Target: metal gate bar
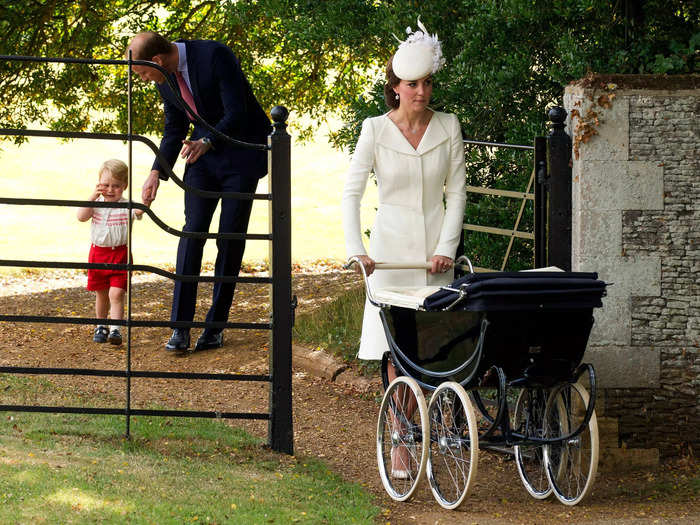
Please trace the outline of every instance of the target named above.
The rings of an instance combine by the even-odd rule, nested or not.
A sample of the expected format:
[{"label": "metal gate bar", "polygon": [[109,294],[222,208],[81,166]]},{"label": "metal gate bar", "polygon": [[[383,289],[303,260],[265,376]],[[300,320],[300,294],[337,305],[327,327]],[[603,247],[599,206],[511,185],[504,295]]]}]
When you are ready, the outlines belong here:
[{"label": "metal gate bar", "polygon": [[[523,215],[527,200],[531,194],[533,201],[535,195],[530,193],[534,181],[535,175],[533,171],[528,183],[525,195],[528,195],[522,199],[517,218],[513,227],[513,233],[515,234],[510,237],[507,249],[500,270],[503,272],[512,248],[516,232],[518,232],[518,228]],[[534,234],[530,234],[526,237],[534,240]]]},{"label": "metal gate bar", "polygon": [[[127,134],[70,132],[0,128],[0,135],[127,141],[128,146],[129,198],[127,203],[102,203],[72,200],[0,198],[0,203],[14,205],[60,206],[82,206],[112,208],[141,209],[164,231],[177,236],[209,239],[266,240],[271,242],[270,277],[194,276],[180,275],[147,265],[123,264],[115,265],[48,261],[50,262],[0,259],[0,266],[82,269],[115,269],[127,271],[127,318],[123,320],[50,316],[0,315],[0,321],[75,324],[113,324],[127,327],[127,353],[125,370],[33,367],[0,367],[0,373],[122,377],[126,379],[125,408],[40,406],[32,405],[0,405],[0,411],[100,414],[122,415],[126,416],[126,436],[130,436],[130,416],[154,416],[253,419],[269,419],[268,440],[274,450],[293,453],[293,441],[291,391],[291,329],[295,303],[291,294],[291,233],[290,138],[286,130],[287,110],[279,105],[272,109],[274,128],[268,144],[252,144],[236,140],[223,134],[195,114],[197,121],[218,137],[241,148],[271,151],[271,193],[210,192],[188,186],[164,163],[166,173],[181,188],[204,197],[272,201],[271,234],[211,234],[207,232],[183,232],[167,226],[146,206],[132,201],[132,147],[134,140],[146,144],[160,161],[164,161],[155,144],[147,138],[132,133],[132,66],[139,65],[161,70],[183,109],[188,107],[163,68],[153,62],[132,60],[130,52],[128,60],[107,60],[14,56],[0,55],[0,61],[127,66]],[[163,327],[203,327],[271,330],[270,373],[266,375],[168,372],[131,369],[131,327]],[[272,285],[272,319],[270,323],[227,323],[147,321],[132,320],[131,295],[131,273],[136,270],[151,272],[173,280],[205,282],[246,282]],[[270,413],[131,409],[131,378],[152,378],[270,382]],[[131,223],[129,223],[127,253],[131,253]]]}]

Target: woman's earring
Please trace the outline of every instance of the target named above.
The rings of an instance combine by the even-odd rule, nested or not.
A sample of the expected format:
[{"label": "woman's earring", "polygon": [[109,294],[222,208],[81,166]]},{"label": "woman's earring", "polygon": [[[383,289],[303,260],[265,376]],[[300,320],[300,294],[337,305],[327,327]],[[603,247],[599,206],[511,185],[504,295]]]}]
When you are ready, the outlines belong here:
[{"label": "woman's earring", "polygon": [[395,94],[395,99],[398,100],[400,99],[398,98],[400,98],[398,93]]}]

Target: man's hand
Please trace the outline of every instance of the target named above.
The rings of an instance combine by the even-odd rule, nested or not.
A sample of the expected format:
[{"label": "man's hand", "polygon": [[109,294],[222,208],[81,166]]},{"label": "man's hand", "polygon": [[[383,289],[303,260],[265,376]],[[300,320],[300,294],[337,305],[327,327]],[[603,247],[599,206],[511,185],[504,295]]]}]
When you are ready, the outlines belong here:
[{"label": "man's hand", "polygon": [[152,170],[145,182],[142,189],[142,201],[146,206],[150,206],[153,201],[155,200],[160,181],[159,176],[159,172],[156,170]]},{"label": "man's hand", "polygon": [[195,162],[211,148],[211,144],[205,143],[200,139],[195,141],[187,140],[183,140],[183,147],[180,154],[182,158],[186,159],[186,163],[190,164]]}]

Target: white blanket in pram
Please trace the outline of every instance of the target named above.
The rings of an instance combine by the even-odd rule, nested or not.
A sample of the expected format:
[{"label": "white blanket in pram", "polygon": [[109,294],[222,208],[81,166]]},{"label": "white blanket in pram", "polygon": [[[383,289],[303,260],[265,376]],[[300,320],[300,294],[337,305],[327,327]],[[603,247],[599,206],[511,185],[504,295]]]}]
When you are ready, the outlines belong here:
[{"label": "white blanket in pram", "polygon": [[440,289],[440,286],[426,286],[422,287],[388,287],[379,289],[373,294],[376,301],[382,304],[388,304],[400,307],[416,310],[422,307],[426,298]]}]

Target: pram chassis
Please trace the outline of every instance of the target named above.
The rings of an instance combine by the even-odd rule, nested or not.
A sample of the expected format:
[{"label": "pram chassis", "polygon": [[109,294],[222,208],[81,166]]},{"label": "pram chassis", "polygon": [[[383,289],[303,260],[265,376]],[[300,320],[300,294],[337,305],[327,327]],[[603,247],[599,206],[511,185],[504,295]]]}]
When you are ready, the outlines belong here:
[{"label": "pram chassis", "polygon": [[[463,502],[477,471],[479,449],[511,454],[515,457],[520,477],[527,491],[535,498],[544,499],[553,493],[565,505],[576,505],[589,493],[597,472],[598,454],[598,432],[595,412],[596,378],[592,364],[579,364],[582,352],[561,363],[551,362],[553,374],[528,374],[526,370],[504,370],[503,363],[493,362],[485,345],[490,325],[489,315],[482,315],[474,329],[477,342],[471,355],[457,366],[444,370],[431,370],[414,361],[396,342],[388,314],[399,307],[379,301],[371,289],[366,273],[358,258],[350,258],[347,267],[357,263],[364,279],[368,302],[378,307],[390,351],[382,359],[382,377],[385,390],[377,426],[377,459],[382,483],[392,498],[403,502],[413,495],[425,469],[434,497],[444,508],[455,508]],[[397,446],[409,447],[411,467],[407,480],[393,479],[391,454]],[[403,264],[377,262],[376,269],[430,269],[430,263]],[[451,311],[468,297],[467,288],[451,289],[458,297],[442,311]],[[408,395],[413,401],[403,404],[417,406],[414,412],[404,414],[399,398]],[[386,371],[389,358],[400,376],[390,383]],[[462,256],[455,265],[462,270],[474,273],[468,258]],[[507,401],[514,388],[520,391],[512,408]],[[584,375],[591,395],[579,381]],[[423,392],[432,392],[429,404],[425,401]],[[445,420],[449,420],[453,428],[446,430]]]}]

